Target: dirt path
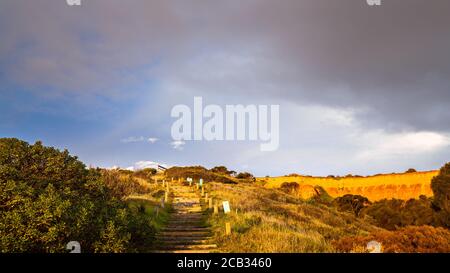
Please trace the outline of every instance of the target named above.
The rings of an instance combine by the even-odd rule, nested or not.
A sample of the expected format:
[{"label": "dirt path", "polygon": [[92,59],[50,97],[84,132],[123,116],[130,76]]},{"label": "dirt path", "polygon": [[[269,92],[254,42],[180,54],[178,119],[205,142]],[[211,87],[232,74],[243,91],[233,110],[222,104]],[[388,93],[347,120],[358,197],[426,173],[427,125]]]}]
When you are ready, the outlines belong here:
[{"label": "dirt path", "polygon": [[175,184],[170,187],[170,192],[172,200],[173,211],[170,216],[167,226],[162,231],[157,234],[157,238],[158,252],[189,253],[207,253],[218,247],[211,242],[211,229],[205,225],[206,210],[202,205],[200,193],[187,185]]}]

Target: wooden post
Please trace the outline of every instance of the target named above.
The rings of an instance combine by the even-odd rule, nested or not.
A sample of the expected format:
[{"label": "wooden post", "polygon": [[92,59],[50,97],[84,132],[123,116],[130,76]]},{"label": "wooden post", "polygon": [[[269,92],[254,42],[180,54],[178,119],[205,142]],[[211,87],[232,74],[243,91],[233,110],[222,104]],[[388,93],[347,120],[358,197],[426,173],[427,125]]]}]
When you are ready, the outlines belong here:
[{"label": "wooden post", "polygon": [[230,222],[227,222],[225,223],[226,235],[230,235],[231,233],[231,226]]},{"label": "wooden post", "polygon": [[211,209],[213,208],[213,199],[211,198],[209,198],[209,204],[208,208]]},{"label": "wooden post", "polygon": [[215,203],[214,208],[213,214],[216,214],[214,215],[218,214],[218,205],[216,204]]},{"label": "wooden post", "polygon": [[166,190],[164,198],[164,202],[168,202],[169,196],[168,190],[167,192]]},{"label": "wooden post", "polygon": [[201,196],[203,197],[205,195],[203,186],[201,189]]},{"label": "wooden post", "polygon": [[165,187],[165,178],[162,183],[162,186]]},{"label": "wooden post", "polygon": [[161,199],[161,208],[164,208],[165,206],[165,201],[163,196]]},{"label": "wooden post", "polygon": [[208,193],[205,193],[205,199],[204,199],[206,203],[208,200]]}]

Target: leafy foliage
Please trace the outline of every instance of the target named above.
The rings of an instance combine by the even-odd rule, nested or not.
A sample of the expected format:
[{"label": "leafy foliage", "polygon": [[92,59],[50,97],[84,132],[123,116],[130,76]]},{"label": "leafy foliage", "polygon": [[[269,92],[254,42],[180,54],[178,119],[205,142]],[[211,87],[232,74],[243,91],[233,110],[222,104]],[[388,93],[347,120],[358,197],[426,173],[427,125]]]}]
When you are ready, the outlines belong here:
[{"label": "leafy foliage", "polygon": [[282,190],[284,192],[292,194],[296,193],[300,189],[300,185],[296,182],[285,182],[280,186],[280,190]]},{"label": "leafy foliage", "polygon": [[432,179],[431,185],[434,195],[434,205],[440,210],[439,213],[440,218],[447,227],[450,227],[450,163],[448,163],[442,167],[438,175]]},{"label": "leafy foliage", "polygon": [[214,172],[205,168],[201,166],[194,166],[190,167],[173,167],[168,169],[165,173],[167,177],[172,177],[176,179],[180,178],[184,179],[190,177],[198,181],[201,177],[205,182],[217,181],[216,182],[228,183],[232,184],[236,183],[232,177],[220,173]]},{"label": "leafy foliage", "polygon": [[122,199],[134,193],[139,194],[143,194],[147,192],[147,189],[140,184],[134,177],[133,174],[124,174],[116,170],[101,170],[102,178],[105,184],[108,188],[113,196],[118,199]]},{"label": "leafy foliage", "polygon": [[355,195],[347,194],[343,196],[336,198],[333,202],[333,204],[337,206],[337,208],[341,211],[347,211],[351,212],[355,214],[355,216],[359,216],[360,213],[362,209],[370,205],[371,204],[369,200],[365,197],[360,195]]},{"label": "leafy foliage", "polygon": [[100,171],[93,169],[86,169],[85,165],[79,161],[66,150],[62,151],[49,147],[44,147],[40,141],[32,145],[17,139],[2,138],[0,142],[0,252],[65,252],[65,246],[70,241],[79,241],[83,252],[113,252],[136,251],[140,249],[143,235],[150,239],[153,238],[154,231],[145,218],[138,212],[130,210],[108,187]]},{"label": "leafy foliage", "polygon": [[230,171],[226,168],[228,167],[222,166],[216,166],[211,169],[212,172],[217,173],[223,174],[226,175],[233,175],[237,172],[233,171]]},{"label": "leafy foliage", "polygon": [[404,173],[416,173],[417,172],[414,168],[410,168]]},{"label": "leafy foliage", "polygon": [[375,220],[378,226],[391,230],[410,225],[420,226],[421,225],[426,225],[439,226],[441,225],[436,213],[433,209],[431,200],[424,196],[422,196],[418,199],[411,199],[407,201],[396,199],[387,200],[385,199],[374,203],[370,206],[364,209],[361,213],[363,215],[369,215]]},{"label": "leafy foliage", "polygon": [[240,179],[253,180],[254,180],[254,176],[250,173],[246,172],[242,172],[238,174],[237,173],[236,178]]},{"label": "leafy foliage", "polygon": [[148,180],[154,175],[157,173],[157,170],[153,168],[146,168],[139,170],[135,171],[133,175],[140,178]]}]

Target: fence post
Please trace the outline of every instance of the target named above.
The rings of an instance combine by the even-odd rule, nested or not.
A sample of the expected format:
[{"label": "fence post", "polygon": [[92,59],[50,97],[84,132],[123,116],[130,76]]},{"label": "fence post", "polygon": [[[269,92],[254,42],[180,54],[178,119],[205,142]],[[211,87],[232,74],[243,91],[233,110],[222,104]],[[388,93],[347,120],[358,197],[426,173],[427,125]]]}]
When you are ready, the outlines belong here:
[{"label": "fence post", "polygon": [[164,202],[168,202],[169,196],[168,191],[166,191],[165,194],[164,198]]},{"label": "fence post", "polygon": [[227,222],[225,223],[226,235],[230,235],[231,233],[231,226],[230,222]]}]

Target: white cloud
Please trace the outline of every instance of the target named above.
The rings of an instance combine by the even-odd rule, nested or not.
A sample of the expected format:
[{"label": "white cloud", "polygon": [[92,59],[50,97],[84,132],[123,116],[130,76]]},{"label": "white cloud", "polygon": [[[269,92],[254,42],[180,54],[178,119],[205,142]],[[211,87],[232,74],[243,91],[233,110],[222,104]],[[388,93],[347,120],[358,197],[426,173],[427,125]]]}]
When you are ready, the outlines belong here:
[{"label": "white cloud", "polygon": [[139,169],[152,168],[157,169],[158,167],[158,165],[160,165],[167,168],[168,166],[165,164],[160,163],[151,161],[139,161],[134,164],[135,169]]},{"label": "white cloud", "polygon": [[153,144],[160,139],[152,137],[146,138],[142,136],[137,137],[133,136],[132,136],[130,137],[129,137],[122,139],[121,140],[122,143],[131,143],[142,142],[146,141],[152,144]]},{"label": "white cloud", "polygon": [[174,141],[170,143],[173,148],[173,149],[178,150],[183,150],[184,146],[186,143],[184,141],[178,140],[176,141]]},{"label": "white cloud", "polygon": [[140,142],[144,141],[144,137],[143,136],[137,137],[132,136],[121,140],[122,143],[131,143]]},{"label": "white cloud", "polygon": [[446,135],[434,132],[413,132],[391,133],[387,133],[381,130],[377,130],[361,136],[363,142],[365,147],[357,156],[357,158],[366,160],[383,159],[408,155],[417,155],[431,153],[450,145],[450,137]]}]

